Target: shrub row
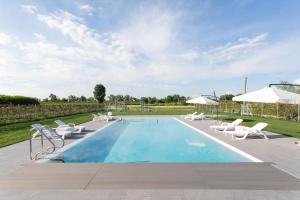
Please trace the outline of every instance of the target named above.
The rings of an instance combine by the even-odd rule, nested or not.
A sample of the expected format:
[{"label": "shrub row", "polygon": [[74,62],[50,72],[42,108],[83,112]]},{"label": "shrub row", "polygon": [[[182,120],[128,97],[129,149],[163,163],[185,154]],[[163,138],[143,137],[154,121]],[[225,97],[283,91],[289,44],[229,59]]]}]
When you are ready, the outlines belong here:
[{"label": "shrub row", "polygon": [[0,105],[0,124],[7,124],[12,123],[29,121],[48,118],[63,116],[82,113],[103,111],[105,107],[101,104],[81,104],[51,104],[29,105],[17,105],[17,106],[10,104],[9,105],[5,104]]},{"label": "shrub row", "polygon": [[22,96],[12,96],[4,95],[0,95],[0,104],[4,104],[21,105],[31,105],[33,104],[38,105],[39,103],[39,102],[37,98]]}]

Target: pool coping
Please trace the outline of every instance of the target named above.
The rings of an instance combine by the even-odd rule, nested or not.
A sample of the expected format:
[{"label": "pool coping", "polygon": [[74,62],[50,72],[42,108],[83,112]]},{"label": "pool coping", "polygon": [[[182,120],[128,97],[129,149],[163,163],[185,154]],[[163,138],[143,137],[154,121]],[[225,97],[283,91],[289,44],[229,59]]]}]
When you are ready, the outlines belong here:
[{"label": "pool coping", "polygon": [[265,162],[261,160],[239,149],[227,143],[222,141],[211,135],[202,131],[199,129],[194,127],[179,119],[175,117],[173,117],[173,119],[186,126],[207,137],[222,145],[235,152],[249,159],[254,162],[260,162],[258,163]]}]

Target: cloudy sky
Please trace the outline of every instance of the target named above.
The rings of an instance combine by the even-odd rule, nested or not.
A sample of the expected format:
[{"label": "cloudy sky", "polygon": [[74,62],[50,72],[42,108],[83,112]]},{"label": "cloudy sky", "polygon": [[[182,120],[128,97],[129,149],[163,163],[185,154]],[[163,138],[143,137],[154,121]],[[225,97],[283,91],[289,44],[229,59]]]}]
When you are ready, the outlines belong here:
[{"label": "cloudy sky", "polygon": [[130,94],[136,96],[163,96],[176,93],[188,96],[194,96],[202,94],[210,94],[214,89],[219,95],[227,92],[240,93],[243,89],[243,80],[247,75],[249,82],[249,90],[257,89],[282,80],[300,83],[300,0],[274,0],[270,1],[252,0],[192,0],[156,1],[110,0],[88,1],[70,0],[54,1],[50,0],[32,1],[2,0],[0,10],[0,94],[36,96],[42,98],[52,93],[62,97],[72,94],[91,96],[95,83],[102,83],[106,86],[108,94]]}]

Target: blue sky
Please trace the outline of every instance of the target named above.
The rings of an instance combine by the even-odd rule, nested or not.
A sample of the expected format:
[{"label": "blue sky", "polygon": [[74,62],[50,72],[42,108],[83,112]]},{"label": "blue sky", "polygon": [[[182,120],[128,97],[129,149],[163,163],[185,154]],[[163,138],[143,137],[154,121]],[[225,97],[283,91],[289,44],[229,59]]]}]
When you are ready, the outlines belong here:
[{"label": "blue sky", "polygon": [[38,1],[15,1],[3,0],[0,9],[0,93],[7,94],[35,96],[42,98],[54,93],[63,98],[71,94],[91,96],[95,83],[102,83],[106,86],[108,94],[130,94],[136,96],[163,96],[177,93],[188,96],[212,93],[213,89],[220,95],[226,92],[239,93],[243,90],[243,80],[247,75],[249,82],[248,90],[255,90],[283,80],[293,83],[300,83],[300,61],[299,57],[300,47],[300,0],[274,0],[270,1],[250,0],[209,0],[147,1],[118,0],[84,1],[54,1],[50,0]]}]

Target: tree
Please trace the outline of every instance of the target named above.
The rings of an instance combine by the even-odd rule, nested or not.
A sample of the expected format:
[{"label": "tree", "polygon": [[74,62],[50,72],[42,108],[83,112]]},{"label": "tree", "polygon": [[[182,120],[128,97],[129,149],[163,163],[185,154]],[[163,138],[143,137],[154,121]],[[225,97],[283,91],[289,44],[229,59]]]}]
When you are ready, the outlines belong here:
[{"label": "tree", "polygon": [[223,101],[221,100],[228,100],[226,101],[230,100],[228,101],[233,100],[231,99],[235,96],[232,94],[223,94],[225,95],[221,95],[219,98],[219,100]]},{"label": "tree", "polygon": [[94,89],[94,92],[93,93],[95,98],[99,103],[103,103],[106,95],[106,91],[105,87],[101,84],[97,84]]},{"label": "tree", "polygon": [[94,97],[89,97],[87,100],[87,101],[92,102],[96,101]]},{"label": "tree", "polygon": [[86,100],[88,99],[84,96],[80,96],[82,97],[79,97],[79,101],[84,102],[88,101]]},{"label": "tree", "polygon": [[50,101],[58,101],[59,99],[56,95],[51,93],[49,96]]},{"label": "tree", "polygon": [[76,102],[77,101],[77,97],[74,95],[69,95],[68,97],[68,101],[71,102]]}]

